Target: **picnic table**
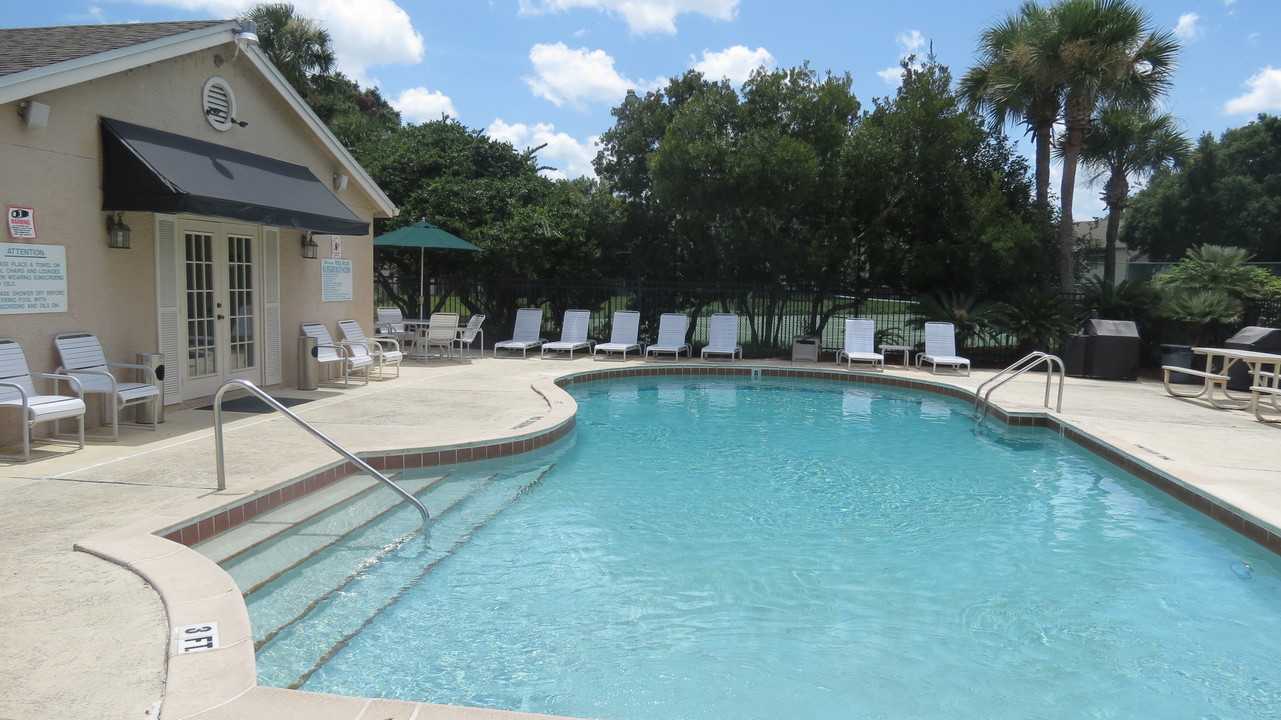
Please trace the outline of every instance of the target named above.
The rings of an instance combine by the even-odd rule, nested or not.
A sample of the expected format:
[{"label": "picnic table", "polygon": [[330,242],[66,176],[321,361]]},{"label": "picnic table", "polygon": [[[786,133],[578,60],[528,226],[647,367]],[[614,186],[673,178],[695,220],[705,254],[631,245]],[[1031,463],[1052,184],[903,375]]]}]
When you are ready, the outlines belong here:
[{"label": "picnic table", "polygon": [[[1192,347],[1193,353],[1205,356],[1205,370],[1168,366],[1162,366],[1164,387],[1170,395],[1182,398],[1204,397],[1214,407],[1230,409],[1252,408],[1261,421],[1278,422],[1262,419],[1257,408],[1260,398],[1265,395],[1270,396],[1274,406],[1278,404],[1277,397],[1281,392],[1278,385],[1281,374],[1281,355],[1240,349],[1205,347]],[[1243,363],[1254,377],[1249,395],[1228,390],[1229,369],[1237,363]],[[1171,386],[1171,373],[1180,373],[1201,379],[1201,385],[1193,391],[1181,391]],[[1271,371],[1265,370],[1265,366],[1271,366]]]}]

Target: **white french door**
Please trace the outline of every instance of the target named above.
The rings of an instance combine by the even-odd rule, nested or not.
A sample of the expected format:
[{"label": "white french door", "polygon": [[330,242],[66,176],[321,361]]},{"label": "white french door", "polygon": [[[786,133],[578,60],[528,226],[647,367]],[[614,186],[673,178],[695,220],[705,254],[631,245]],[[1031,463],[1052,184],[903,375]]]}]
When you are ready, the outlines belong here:
[{"label": "white french door", "polygon": [[185,343],[180,360],[182,396],[184,400],[209,396],[215,393],[220,385],[229,379],[244,379],[259,384],[263,382],[260,297],[262,248],[259,229],[253,226],[185,220],[179,224],[178,245],[180,272],[179,314]]}]

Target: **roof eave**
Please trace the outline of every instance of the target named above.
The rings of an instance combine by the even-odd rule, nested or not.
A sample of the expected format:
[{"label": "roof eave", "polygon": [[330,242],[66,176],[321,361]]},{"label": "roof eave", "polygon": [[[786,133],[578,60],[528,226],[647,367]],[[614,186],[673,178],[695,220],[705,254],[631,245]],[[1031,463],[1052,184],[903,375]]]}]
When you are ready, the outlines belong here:
[{"label": "roof eave", "polygon": [[234,42],[239,24],[233,20],[223,23],[158,39],[14,73],[0,77],[0,104],[18,101],[43,93],[69,86],[90,81],[147,64]]}]

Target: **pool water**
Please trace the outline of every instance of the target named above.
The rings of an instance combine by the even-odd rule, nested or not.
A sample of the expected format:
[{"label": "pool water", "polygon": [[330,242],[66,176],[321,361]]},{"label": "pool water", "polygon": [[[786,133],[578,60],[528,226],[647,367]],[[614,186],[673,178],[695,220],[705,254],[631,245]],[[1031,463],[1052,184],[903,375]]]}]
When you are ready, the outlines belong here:
[{"label": "pool water", "polygon": [[924,393],[819,380],[743,380],[669,377],[599,381],[571,387],[580,405],[577,429],[568,440],[539,458],[554,468],[419,580],[310,676],[302,689],[615,720],[793,718],[1258,718],[1281,716],[1281,563],[1270,553],[1051,433],[974,424],[964,403]]}]

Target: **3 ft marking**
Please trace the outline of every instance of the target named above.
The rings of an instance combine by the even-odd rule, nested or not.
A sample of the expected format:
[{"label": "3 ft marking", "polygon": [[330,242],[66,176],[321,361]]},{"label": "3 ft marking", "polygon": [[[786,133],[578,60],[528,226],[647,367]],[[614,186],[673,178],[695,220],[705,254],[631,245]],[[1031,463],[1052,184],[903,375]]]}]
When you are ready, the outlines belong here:
[{"label": "3 ft marking", "polygon": [[177,640],[178,654],[184,654],[214,650],[220,648],[217,622],[208,622],[200,624],[180,627],[175,630]]}]

